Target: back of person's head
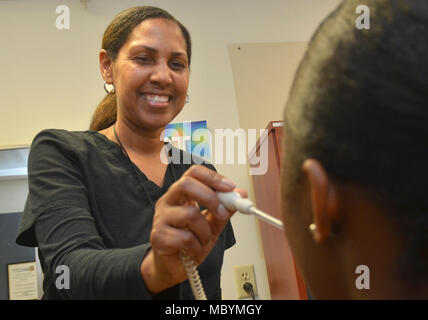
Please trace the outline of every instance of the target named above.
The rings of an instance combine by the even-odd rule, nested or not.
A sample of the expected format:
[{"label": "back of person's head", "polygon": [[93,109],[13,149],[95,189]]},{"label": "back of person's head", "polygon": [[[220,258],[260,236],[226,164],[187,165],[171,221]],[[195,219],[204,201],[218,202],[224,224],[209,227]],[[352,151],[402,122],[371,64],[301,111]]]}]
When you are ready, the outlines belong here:
[{"label": "back of person's head", "polygon": [[[426,287],[428,283],[428,198],[427,194],[428,168],[428,0],[345,0],[319,27],[310,42],[306,53],[297,71],[285,112],[286,127],[290,139],[284,147],[284,153],[293,169],[287,169],[288,175],[282,178],[288,190],[302,181],[302,172],[300,168],[305,159],[313,158],[318,160],[331,178],[341,183],[348,183],[361,187],[371,193],[384,208],[385,216],[398,232],[403,249],[397,262],[397,279],[416,290],[417,286]],[[359,15],[355,9],[360,5],[366,5],[370,11],[370,29],[360,29],[355,26]]]},{"label": "back of person's head", "polygon": [[[121,48],[127,40],[134,28],[144,21],[150,19],[163,19],[175,21],[180,28],[186,43],[186,51],[188,58],[189,67],[191,60],[191,38],[187,29],[175,18],[171,14],[164,10],[156,7],[148,6],[141,6],[128,9],[120,13],[114,18],[105,31],[102,42],[102,49],[105,49],[112,60],[115,61]],[[116,96],[113,90],[105,96],[96,109],[91,120],[90,129],[98,131],[108,128],[116,122],[117,111]]]}]

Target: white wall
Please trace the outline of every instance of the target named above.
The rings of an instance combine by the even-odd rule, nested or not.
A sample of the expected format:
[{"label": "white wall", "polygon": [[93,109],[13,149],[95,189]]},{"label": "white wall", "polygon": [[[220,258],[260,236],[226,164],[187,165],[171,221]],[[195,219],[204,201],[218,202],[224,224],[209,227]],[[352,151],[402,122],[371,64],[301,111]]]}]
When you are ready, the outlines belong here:
[{"label": "white wall", "polygon": [[6,180],[0,180],[0,214],[7,213],[22,212],[24,208],[25,201],[28,193],[28,183],[26,178],[22,179]]},{"label": "white wall", "polygon": [[[86,9],[79,0],[37,0],[0,1],[0,37],[1,41],[0,66],[2,73],[0,80],[0,145],[12,145],[29,144],[36,133],[42,129],[55,127],[73,130],[87,129],[93,111],[104,94],[97,58],[103,32],[113,16],[123,9],[136,5],[149,4],[161,7],[171,12],[190,30],[193,42],[192,70],[189,93],[192,99],[176,120],[207,120],[209,128],[230,128],[234,130],[241,126],[237,109],[232,72],[228,51],[228,45],[237,43],[307,41],[321,20],[338,4],[339,0],[176,0],[136,1],[90,0]],[[233,278],[233,265],[254,264],[260,299],[270,299],[266,272],[255,220],[251,217],[237,216],[232,219],[238,244],[225,255],[222,283],[224,299],[236,299],[236,291]],[[235,180],[240,187],[250,190],[246,165],[218,165],[217,170]],[[69,5],[71,15],[71,29],[60,31],[55,28],[55,7],[61,4]],[[21,206],[21,198],[7,205]],[[7,189],[0,184],[0,198]]]}]

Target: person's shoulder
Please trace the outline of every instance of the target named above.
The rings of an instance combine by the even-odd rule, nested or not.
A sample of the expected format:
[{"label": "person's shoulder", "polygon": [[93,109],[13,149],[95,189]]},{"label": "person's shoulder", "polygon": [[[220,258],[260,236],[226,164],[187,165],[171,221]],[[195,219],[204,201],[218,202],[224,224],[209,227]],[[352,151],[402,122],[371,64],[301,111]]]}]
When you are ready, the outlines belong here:
[{"label": "person's shoulder", "polygon": [[44,129],[37,134],[34,138],[31,145],[31,151],[38,149],[59,149],[63,151],[75,152],[76,151],[83,151],[91,148],[95,143],[94,136],[95,132],[90,130],[86,131],[70,131],[62,129]]},{"label": "person's shoulder", "polygon": [[34,139],[35,140],[47,138],[54,139],[83,139],[87,139],[92,136],[94,131],[89,130],[83,131],[71,131],[63,129],[44,129],[37,134]]},{"label": "person's shoulder", "polygon": [[44,129],[37,134],[33,140],[33,143],[38,142],[42,140],[56,141],[60,143],[78,144],[87,141],[94,142],[94,135],[96,132],[91,130],[81,131],[70,131],[63,129]]}]

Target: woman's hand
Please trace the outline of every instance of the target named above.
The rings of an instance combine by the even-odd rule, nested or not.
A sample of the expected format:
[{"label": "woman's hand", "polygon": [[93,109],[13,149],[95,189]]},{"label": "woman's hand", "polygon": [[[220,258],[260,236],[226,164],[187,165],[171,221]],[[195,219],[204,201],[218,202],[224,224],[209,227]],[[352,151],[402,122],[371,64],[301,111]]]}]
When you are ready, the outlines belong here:
[{"label": "woman's hand", "polygon": [[[214,246],[217,239],[226,224],[234,212],[227,210],[221,203],[217,196],[215,191],[229,192],[234,190],[235,185],[232,181],[201,165],[194,165],[177,181],[169,189],[156,203],[150,240],[153,247],[142,261],[141,272],[147,287],[152,294],[156,294],[168,288],[185,280],[187,276],[179,255],[180,251],[185,250],[197,266],[205,259]],[[247,197],[247,191],[235,189],[243,197]],[[206,210],[200,211],[198,204],[204,206]]]}]

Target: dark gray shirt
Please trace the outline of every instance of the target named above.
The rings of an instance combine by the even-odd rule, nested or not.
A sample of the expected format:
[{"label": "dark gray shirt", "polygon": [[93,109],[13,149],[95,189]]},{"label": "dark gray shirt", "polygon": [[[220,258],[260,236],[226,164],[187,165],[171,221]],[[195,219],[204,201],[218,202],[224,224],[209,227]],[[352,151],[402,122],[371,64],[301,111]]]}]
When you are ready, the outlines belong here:
[{"label": "dark gray shirt", "polygon": [[[174,176],[177,180],[193,164],[169,164],[165,173],[164,184],[161,188],[151,181],[139,170],[135,170],[131,162],[123,153],[120,146],[95,131],[75,132],[51,129],[43,131],[36,136],[31,147],[28,165],[29,193],[16,240],[18,244],[37,247],[44,277],[44,299],[194,299],[188,281],[168,289],[154,297],[148,292],[140,272],[141,262],[150,248],[149,238],[152,226],[153,211],[141,184],[142,181],[154,204],[165,193],[174,181]],[[208,299],[221,299],[220,278],[224,250],[236,243],[230,221],[224,229],[212,251],[198,269]],[[67,266],[70,271],[70,289],[56,289],[55,281],[63,272],[56,273],[56,268],[62,265]],[[211,164],[204,163],[205,167],[216,170]],[[189,154],[179,150],[182,156]]]}]

